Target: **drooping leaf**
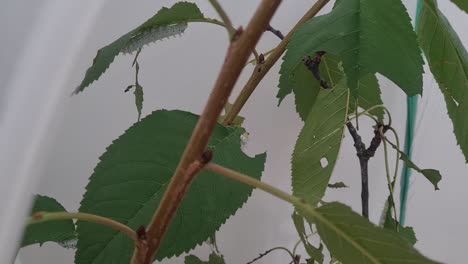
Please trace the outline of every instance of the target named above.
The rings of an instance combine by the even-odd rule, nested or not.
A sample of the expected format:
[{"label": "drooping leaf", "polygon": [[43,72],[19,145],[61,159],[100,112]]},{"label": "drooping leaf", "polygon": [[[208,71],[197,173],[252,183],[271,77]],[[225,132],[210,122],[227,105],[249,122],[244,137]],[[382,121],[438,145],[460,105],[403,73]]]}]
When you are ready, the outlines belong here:
[{"label": "drooping leaf", "polygon": [[306,120],[310,110],[316,101],[318,95],[321,89],[319,84],[307,67],[303,64],[300,64],[294,71],[291,77],[290,82],[290,86],[286,89],[282,89],[281,85],[278,93],[279,101],[279,105],[288,93],[294,92],[295,99],[296,111],[298,113],[302,120]]},{"label": "drooping leaf", "polygon": [[[26,227],[21,245],[22,247],[38,243],[42,244],[46,242],[58,242],[58,243],[76,239],[75,226],[72,220],[62,220],[58,221],[54,221],[32,224]],[[31,215],[38,212],[61,212],[66,211],[64,207],[54,199],[46,196],[36,195],[33,207],[31,213]]]},{"label": "drooping leaf", "polygon": [[[305,120],[313,105],[320,90],[320,82],[314,78],[311,72],[302,63],[297,67],[296,67],[290,79],[290,86],[280,86],[280,90],[278,94],[280,101],[289,93],[294,92],[296,105],[296,109],[302,120]],[[366,110],[373,106],[383,104],[379,84],[374,74],[368,74],[362,78],[358,83],[358,87],[360,91],[358,98],[358,103],[360,107]],[[344,76],[342,69],[340,69],[340,59],[336,56],[332,54],[325,54],[320,65],[320,70],[321,74],[325,80],[330,83],[333,88]],[[379,108],[371,111],[370,113],[376,116],[379,120],[383,120],[383,110]],[[356,99],[354,98],[350,98],[350,105],[349,109],[354,110]]]},{"label": "drooping leaf", "polygon": [[424,0],[420,16],[420,21],[417,30],[421,46],[428,61],[431,70],[444,96],[449,116],[452,121],[454,129],[454,133],[467,162],[468,162],[468,120],[465,115],[468,111],[468,54],[462,43],[448,21],[438,8],[434,0]]},{"label": "drooping leaf", "polygon": [[[157,208],[195,126],[199,116],[181,111],[168,111],[162,110],[154,112],[134,125],[110,145],[93,172],[79,211],[101,215],[123,223],[136,230],[140,225],[146,226]],[[243,205],[251,194],[252,188],[208,172],[203,172],[195,179],[169,228],[156,257],[158,260],[180,254],[207,240],[221,225]],[[77,222],[79,238],[76,259],[76,264],[99,264],[103,263],[128,264],[134,248],[132,241],[124,235],[111,229],[105,229],[92,223]],[[261,175],[266,154],[263,154],[250,158],[240,150],[240,137],[245,130],[238,127],[223,127],[218,124],[208,146],[214,153],[213,161],[226,167],[235,169],[259,179]]]},{"label": "drooping leaf", "polygon": [[143,88],[138,82],[135,86],[134,94],[135,96],[135,104],[137,109],[138,115],[138,121],[140,120],[143,106],[144,95],[143,92]]},{"label": "drooping leaf", "polygon": [[361,78],[371,73],[378,72],[390,79],[399,86],[409,95],[422,94],[422,85],[423,61],[409,17],[404,6],[401,1],[387,0],[342,0],[337,2],[333,11],[328,14],[310,20],[297,30],[288,46],[280,72],[280,87],[289,86],[291,76],[305,55],[320,51],[324,51],[338,55],[342,60],[345,73],[348,79],[348,85],[354,95],[358,94],[358,83]]},{"label": "drooping leaf", "polygon": [[341,182],[335,182],[337,183],[329,184],[328,185],[329,188],[337,189],[344,188],[348,188],[348,187],[345,183]]},{"label": "drooping leaf", "polygon": [[319,94],[316,102],[309,113],[306,121],[296,143],[292,159],[292,185],[294,195],[303,198],[311,204],[315,206],[322,198],[328,185],[330,177],[336,162],[343,137],[343,130],[346,119],[349,95],[345,79],[344,79],[332,89],[322,89]]},{"label": "drooping leaf", "polygon": [[314,264],[316,263],[323,264],[323,248],[324,248],[322,243],[320,243],[318,248],[312,245],[308,242],[307,243],[305,247],[306,251],[309,256],[309,258],[307,258],[307,263],[311,263]]},{"label": "drooping leaf", "polygon": [[439,190],[438,185],[438,184],[442,178],[442,177],[439,171],[434,169],[421,169],[409,159],[409,157],[402,151],[398,149],[396,145],[389,141],[387,141],[400,155],[400,159],[404,162],[405,162],[406,166],[420,173],[428,180],[434,185],[435,190]]},{"label": "drooping leaf", "polygon": [[303,203],[295,206],[299,213],[305,217],[307,221],[313,221],[316,225],[319,234],[332,256],[343,263],[367,263],[382,264],[419,263],[423,264],[436,263],[422,255],[407,241],[396,233],[376,226],[371,223],[366,219],[354,212],[349,207],[334,201],[333,203],[328,203],[318,208],[313,208],[311,205]]},{"label": "drooping leaf", "polygon": [[316,248],[316,247],[309,243],[305,229],[303,217],[295,212],[294,212],[292,216],[293,222],[297,231],[301,241],[306,251],[310,258],[308,262],[313,263],[317,262],[321,264],[323,263],[324,256],[322,251],[323,247],[322,244],[320,248]]},{"label": "drooping leaf", "polygon": [[468,13],[468,1],[466,0],[450,0],[462,10],[467,13]]},{"label": "drooping leaf", "polygon": [[415,233],[412,227],[405,226],[405,227],[401,226],[401,224],[397,221],[396,221],[392,215],[393,210],[393,206],[390,206],[392,202],[392,198],[393,197],[389,196],[386,201],[385,204],[379,224],[379,226],[398,233],[401,237],[407,240],[411,245],[415,245],[417,241]]},{"label": "drooping leaf", "polygon": [[203,15],[194,3],[184,2],[179,2],[168,8],[163,8],[155,15],[141,25],[121,37],[112,43],[100,49],[95,57],[91,66],[87,71],[83,80],[79,86],[75,89],[75,93],[79,93],[102,75],[120,52],[132,52],[137,49],[150,42],[163,39],[183,32],[187,26],[187,22],[199,19],[204,19]]},{"label": "drooping leaf", "polygon": [[221,256],[214,253],[211,253],[208,261],[204,261],[200,260],[197,256],[191,255],[186,256],[185,259],[185,264],[226,264],[222,255]]},{"label": "drooping leaf", "polygon": [[295,227],[301,240],[307,236],[305,228],[304,221],[303,217],[295,212],[291,215]]},{"label": "drooping leaf", "polygon": [[391,230],[395,232],[395,226],[398,226],[398,232],[397,232],[402,238],[406,240],[412,245],[414,245],[417,241],[417,239],[414,231],[412,227],[405,226],[405,227],[401,226],[399,222],[395,220],[394,219],[388,211],[387,214],[384,225],[384,228]]}]

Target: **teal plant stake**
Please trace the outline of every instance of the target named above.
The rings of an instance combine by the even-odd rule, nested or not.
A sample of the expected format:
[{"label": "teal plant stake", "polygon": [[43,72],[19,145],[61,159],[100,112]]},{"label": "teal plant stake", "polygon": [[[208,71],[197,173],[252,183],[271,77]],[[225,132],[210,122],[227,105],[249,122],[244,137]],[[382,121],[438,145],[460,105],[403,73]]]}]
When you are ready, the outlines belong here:
[{"label": "teal plant stake", "polygon": [[[414,140],[414,134],[416,117],[418,102],[418,96],[407,96],[407,117],[406,130],[404,151],[411,160],[413,140]],[[411,169],[404,164],[402,174],[401,188],[400,195],[400,220],[401,225],[404,225],[406,215],[407,207],[407,203],[409,188],[409,181],[411,174]],[[419,17],[422,5],[422,1],[418,0],[417,4],[415,20],[415,30],[418,25]]]}]

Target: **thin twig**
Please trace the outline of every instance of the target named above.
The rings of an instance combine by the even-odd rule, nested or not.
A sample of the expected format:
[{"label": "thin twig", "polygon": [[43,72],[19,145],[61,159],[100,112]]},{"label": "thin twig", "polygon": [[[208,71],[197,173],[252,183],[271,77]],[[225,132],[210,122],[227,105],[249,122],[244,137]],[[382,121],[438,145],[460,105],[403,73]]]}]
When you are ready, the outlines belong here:
[{"label": "thin twig", "polygon": [[278,45],[261,66],[260,68],[255,68],[252,74],[237,98],[234,103],[232,108],[227,114],[223,121],[223,125],[228,125],[232,123],[235,118],[239,113],[249,98],[260,82],[268,72],[271,68],[278,60],[284,52],[294,32],[308,20],[315,16],[330,0],[318,0],[296,24],[294,27],[284,38]]},{"label": "thin twig", "polygon": [[260,4],[248,26],[244,31],[238,29],[228,50],[220,73],[203,112],[194,130],[190,140],[183,154],[176,170],[156,212],[152,219],[147,232],[149,247],[144,264],[151,263],[168,229],[174,215],[188,189],[187,183],[193,179],[193,175],[187,173],[190,165],[194,162],[200,159],[206,148],[209,140],[215,128],[219,116],[249,56],[282,0],[263,0]]},{"label": "thin twig", "polygon": [[[259,63],[259,61],[255,58],[247,62],[245,66],[247,66],[249,64],[258,65]],[[268,55],[272,53],[274,49],[270,50],[265,53],[262,53],[263,57],[264,60]],[[264,62],[263,60],[262,63]]]},{"label": "thin twig", "polygon": [[[295,244],[293,248],[293,249],[292,253],[295,257],[297,248],[303,241],[302,239],[299,239]],[[308,238],[312,237],[312,236],[316,235],[317,232],[312,232],[312,233],[305,236],[305,240],[304,242],[308,243]],[[305,246],[307,245],[303,244],[304,247],[307,247]]]},{"label": "thin twig", "polygon": [[267,31],[270,31],[271,32],[281,40],[285,39],[284,38],[284,36],[281,31],[278,30],[274,28],[270,25],[269,25],[267,29]]},{"label": "thin twig", "polygon": [[92,214],[79,212],[75,213],[71,212],[35,212],[26,223],[29,225],[51,221],[74,219],[84,221],[91,222],[107,226],[122,232],[132,239],[132,240],[137,241],[137,236],[136,232],[129,227],[123,224],[112,219]]},{"label": "thin twig", "polygon": [[354,126],[351,122],[347,122],[346,125],[350,134],[354,141],[354,145],[356,149],[356,153],[359,159],[361,171],[361,188],[362,186],[361,194],[362,214],[365,218],[369,218],[369,199],[368,176],[368,160],[365,155],[366,149],[365,145],[362,141],[362,139],[358,133]]},{"label": "thin twig", "polygon": [[[386,140],[383,140],[384,152],[384,158],[386,175],[388,188],[389,190],[389,203],[390,209],[393,209],[394,216],[395,222],[395,229],[397,233],[399,230],[397,221],[398,217],[395,204],[394,195],[393,196],[394,191],[393,187],[393,183],[391,179],[389,166],[388,157],[388,150]],[[383,131],[383,127],[380,127],[379,130],[380,137],[385,139],[385,136]]]},{"label": "thin twig", "polygon": [[[236,31],[229,17],[221,5],[217,0],[209,0],[209,1],[220,17],[223,22],[223,24],[227,31],[230,40],[231,42]],[[254,56],[255,61],[258,63],[259,61],[259,55],[255,48],[251,51]]]},{"label": "thin twig", "polygon": [[[398,151],[396,151],[395,165],[394,176],[393,174],[392,185],[393,190],[394,188],[399,171],[399,167],[400,155]],[[395,138],[395,142],[397,142],[393,145],[396,145],[398,150],[399,148],[400,150],[400,140],[398,135],[396,131],[393,127],[389,127],[389,129],[393,134]],[[384,140],[388,142],[388,140],[386,136],[385,135]]]},{"label": "thin twig", "polygon": [[374,106],[373,106],[364,111],[357,113],[356,113],[353,115],[348,116],[349,120],[350,121],[357,118],[358,117],[362,115],[365,115],[373,119],[377,124],[379,121],[379,120],[373,116],[369,114],[370,112],[371,111],[378,108],[384,108],[386,109],[384,105],[376,105]]},{"label": "thin twig", "polygon": [[255,48],[254,50],[253,48],[252,53],[254,56],[255,62],[256,60],[257,65],[263,62],[260,61],[260,56],[256,50]]},{"label": "thin twig", "polygon": [[380,145],[382,141],[381,132],[385,133],[390,128],[386,125],[377,124],[376,128],[374,130],[374,136],[371,141],[368,148],[364,144],[361,137],[351,122],[347,122],[346,125],[351,136],[352,136],[357,155],[359,159],[361,171],[361,182],[362,188],[361,192],[362,214],[364,217],[369,218],[369,204],[368,169],[368,163],[370,159],[375,155],[377,149]]},{"label": "thin twig", "polygon": [[290,250],[284,247],[275,247],[273,248],[268,250],[263,253],[262,252],[259,256],[252,260],[246,263],[247,264],[251,264],[262,258],[268,254],[276,250],[282,250],[287,252],[290,256],[293,261],[295,260],[295,256],[292,254]]},{"label": "thin twig", "polygon": [[220,17],[222,21],[223,21],[228,32],[229,38],[230,38],[234,35],[235,31],[235,30],[229,17],[225,11],[222,7],[217,0],[209,0],[209,1]]}]

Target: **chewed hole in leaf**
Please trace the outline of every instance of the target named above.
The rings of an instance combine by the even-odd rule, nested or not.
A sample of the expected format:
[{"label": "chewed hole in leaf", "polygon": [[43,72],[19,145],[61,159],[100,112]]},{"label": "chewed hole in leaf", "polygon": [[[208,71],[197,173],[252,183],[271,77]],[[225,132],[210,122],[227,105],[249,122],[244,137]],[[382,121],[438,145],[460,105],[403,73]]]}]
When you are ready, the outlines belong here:
[{"label": "chewed hole in leaf", "polygon": [[320,160],[320,163],[322,168],[326,168],[328,165],[328,159],[326,157],[322,157]]}]

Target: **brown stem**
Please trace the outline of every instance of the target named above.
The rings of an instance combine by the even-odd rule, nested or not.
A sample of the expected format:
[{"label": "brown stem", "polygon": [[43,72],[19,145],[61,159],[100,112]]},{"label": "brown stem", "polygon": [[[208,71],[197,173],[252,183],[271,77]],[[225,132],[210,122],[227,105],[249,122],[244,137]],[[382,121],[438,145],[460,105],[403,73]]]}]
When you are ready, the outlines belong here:
[{"label": "brown stem", "polygon": [[347,126],[348,130],[352,137],[354,141],[354,145],[356,149],[356,153],[359,159],[360,166],[361,170],[361,186],[362,184],[361,196],[362,214],[365,218],[369,219],[369,199],[368,176],[368,163],[369,159],[366,155],[366,149],[365,145],[362,141],[361,137],[351,122],[347,122]]},{"label": "brown stem", "polygon": [[382,140],[380,133],[381,130],[383,135],[387,131],[389,127],[386,125],[377,124],[374,130],[374,136],[371,141],[369,146],[367,149],[356,129],[349,120],[346,124],[349,132],[352,137],[355,144],[354,145],[356,149],[356,153],[359,159],[360,166],[361,170],[361,182],[362,188],[361,193],[362,215],[368,219],[369,217],[369,200],[368,165],[369,159],[373,157]]},{"label": "brown stem", "polygon": [[269,25],[267,29],[267,31],[269,31],[279,38],[281,40],[285,39],[284,38],[284,36],[281,31],[274,28],[270,25]]},{"label": "brown stem", "polygon": [[215,128],[219,116],[249,56],[282,0],[263,0],[260,4],[245,31],[237,30],[236,35],[231,43],[226,55],[225,60],[213,89],[203,112],[194,130],[190,140],[183,154],[176,170],[157,210],[147,230],[148,246],[148,252],[144,264],[150,264],[156,253],[174,215],[188,189],[188,184],[195,176],[188,173],[190,165],[194,162],[200,159],[206,148],[209,140]]},{"label": "brown stem", "polygon": [[[183,199],[183,197],[188,190],[191,184],[206,163],[201,157],[200,159],[192,162],[184,171],[184,173],[180,179],[184,181],[178,183],[178,185],[173,185],[171,193],[166,192],[160,205],[155,215],[157,216],[149,227],[148,232],[144,231],[144,237],[140,238],[135,250],[131,263],[143,263],[148,264],[152,263],[153,257],[161,242],[163,237],[169,226],[179,206]],[[158,224],[157,226],[153,226],[154,222]],[[159,210],[165,206],[165,210]],[[171,199],[169,204],[167,199]],[[166,202],[164,205],[163,203],[166,198]]]},{"label": "brown stem", "polygon": [[[257,65],[254,70],[251,76],[240,93],[233,105],[231,109],[227,114],[223,121],[223,125],[229,125],[239,113],[246,102],[260,82],[284,52],[294,32],[303,24],[308,20],[315,16],[330,0],[318,0],[308,11],[297,23],[290,32],[289,32],[268,57],[262,65]],[[267,29],[268,25],[264,28]]]}]

